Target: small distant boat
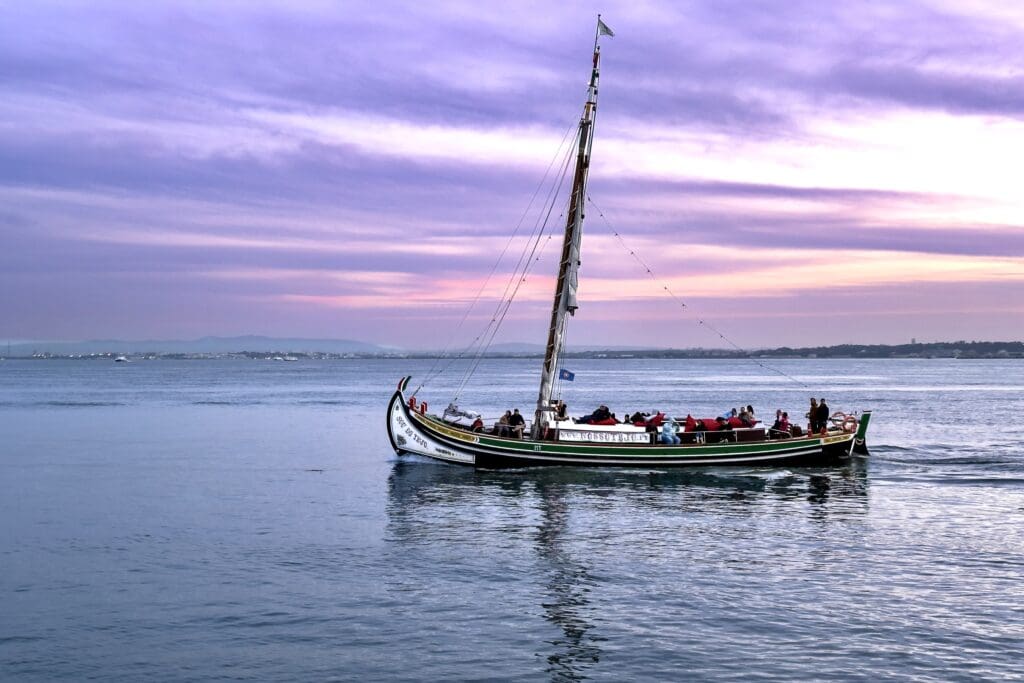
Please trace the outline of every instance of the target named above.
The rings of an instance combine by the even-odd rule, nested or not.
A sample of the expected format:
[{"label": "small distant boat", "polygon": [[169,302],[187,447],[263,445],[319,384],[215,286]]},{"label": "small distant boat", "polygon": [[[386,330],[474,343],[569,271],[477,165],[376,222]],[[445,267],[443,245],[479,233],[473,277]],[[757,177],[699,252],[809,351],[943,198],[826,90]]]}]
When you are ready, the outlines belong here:
[{"label": "small distant boat", "polygon": [[126,356],[122,355],[117,357],[114,360],[115,363],[130,363],[129,359]]},{"label": "small distant boat", "polygon": [[281,360],[288,362],[296,362],[299,360],[297,357],[291,356],[284,356]]},{"label": "small distant boat", "polygon": [[[497,424],[487,430],[480,415],[451,404],[440,416],[428,413],[426,401],[416,399],[417,390],[407,393],[411,377],[402,378],[387,407],[387,429],[390,442],[397,455],[416,454],[447,462],[486,468],[535,466],[600,467],[671,467],[721,465],[820,465],[858,453],[867,453],[865,438],[872,412],[836,413],[814,433],[772,430],[761,427],[719,428],[715,421],[675,418],[685,426],[671,441],[661,443],[658,426],[651,422],[624,424],[606,420],[573,421],[560,412],[562,403],[552,400],[554,384],[564,376],[571,381],[571,373],[559,368],[567,319],[578,309],[576,294],[586,191],[597,102],[600,55],[597,37],[613,34],[599,18],[588,94],[575,141],[577,152],[551,320],[535,415],[531,425],[517,415],[518,423]],[[662,430],[667,416],[659,414]]]}]

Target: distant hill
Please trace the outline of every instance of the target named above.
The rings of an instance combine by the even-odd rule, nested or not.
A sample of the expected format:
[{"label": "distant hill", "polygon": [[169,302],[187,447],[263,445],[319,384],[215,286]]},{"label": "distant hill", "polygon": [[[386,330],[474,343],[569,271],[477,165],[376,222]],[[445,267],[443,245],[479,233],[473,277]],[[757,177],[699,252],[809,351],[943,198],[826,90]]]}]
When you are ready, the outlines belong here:
[{"label": "distant hill", "polygon": [[[590,345],[569,345],[566,349],[567,353],[611,352],[622,353],[636,353],[640,354],[665,350],[659,347],[653,347]],[[518,342],[492,344],[489,348],[489,354],[536,354],[543,355],[546,347],[541,344]]]},{"label": "distant hill", "polygon": [[131,353],[223,353],[251,351],[256,352],[275,352],[363,353],[367,354],[386,353],[392,349],[363,342],[348,340],[282,338],[249,335],[233,337],[205,337],[193,340],[149,340],[135,341],[113,340],[95,340],[76,342],[39,342],[11,345],[11,357],[29,356],[35,353],[46,353],[56,355],[66,355],[104,353],[126,354]]},{"label": "distant hill", "polygon": [[489,353],[514,354],[543,354],[545,349],[544,345],[540,344],[519,342],[508,342],[506,343],[498,343],[492,344],[489,348]]},{"label": "distant hill", "polygon": [[564,357],[603,358],[619,358],[623,357],[712,359],[757,357],[762,358],[856,358],[860,359],[901,358],[952,358],[973,359],[996,358],[1024,358],[1024,343],[1018,341],[1002,342],[957,341],[951,342],[917,343],[897,345],[870,345],[846,344],[831,346],[792,348],[784,347],[772,349],[751,349],[746,352],[734,349],[648,349],[625,352],[608,349],[597,351],[568,351]]},{"label": "distant hill", "polygon": [[[97,354],[152,354],[172,356],[194,354],[321,354],[396,357],[437,358],[441,351],[413,351],[350,340],[283,338],[249,335],[233,337],[205,337],[194,340],[147,340],[143,341],[99,340],[76,342],[38,342],[11,344],[9,356],[14,357],[28,357],[36,354],[55,357]],[[743,358],[748,357],[775,358],[1024,358],[1024,342],[1000,342],[958,341],[893,345],[867,345],[847,344],[823,347],[752,349],[746,352],[734,349],[713,349],[699,348],[683,349],[580,345],[567,347],[563,358]],[[539,344],[512,342],[491,345],[487,355],[493,357],[543,357],[544,347]],[[447,357],[458,356],[462,349],[448,352]],[[7,355],[4,348],[0,345],[0,357]]]},{"label": "distant hill", "polygon": [[953,342],[937,342],[890,345],[872,345],[846,344],[823,347],[779,348],[755,352],[755,355],[778,357],[863,358],[1019,358],[1024,357],[1024,342],[1016,341],[971,341],[962,340]]}]

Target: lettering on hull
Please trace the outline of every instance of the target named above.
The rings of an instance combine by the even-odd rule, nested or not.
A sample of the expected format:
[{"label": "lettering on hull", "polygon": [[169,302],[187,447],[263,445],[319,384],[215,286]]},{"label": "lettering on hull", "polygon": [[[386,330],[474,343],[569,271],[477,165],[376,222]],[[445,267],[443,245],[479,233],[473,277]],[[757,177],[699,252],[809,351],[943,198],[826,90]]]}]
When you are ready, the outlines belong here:
[{"label": "lettering on hull", "polygon": [[392,425],[396,440],[407,450],[414,453],[447,461],[468,464],[475,464],[475,456],[458,452],[445,447],[426,437],[420,432],[407,419],[397,404],[392,412],[393,420]]},{"label": "lettering on hull", "polygon": [[650,443],[650,435],[645,432],[624,432],[579,430],[565,429],[559,428],[558,433],[558,440],[568,442],[605,443],[633,443],[646,444]]}]

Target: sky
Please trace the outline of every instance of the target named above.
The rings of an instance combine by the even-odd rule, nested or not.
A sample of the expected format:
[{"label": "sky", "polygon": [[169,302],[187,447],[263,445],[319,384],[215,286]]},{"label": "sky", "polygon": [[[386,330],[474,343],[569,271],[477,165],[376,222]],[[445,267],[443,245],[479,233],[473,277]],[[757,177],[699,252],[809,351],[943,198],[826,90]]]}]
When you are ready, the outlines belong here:
[{"label": "sky", "polygon": [[[1024,332],[1024,3],[973,0],[835,3],[815,1],[697,0],[544,3],[414,2],[0,2],[0,337],[17,340],[184,339],[207,335],[343,338],[416,349],[465,345],[485,328],[536,218],[527,210],[566,133],[577,122],[584,102],[598,10],[616,35],[602,38],[601,81],[577,311],[568,344],[723,347],[711,326],[740,347],[959,340],[1017,340]],[[546,239],[499,332],[498,341],[544,342],[559,251],[557,236]]]}]

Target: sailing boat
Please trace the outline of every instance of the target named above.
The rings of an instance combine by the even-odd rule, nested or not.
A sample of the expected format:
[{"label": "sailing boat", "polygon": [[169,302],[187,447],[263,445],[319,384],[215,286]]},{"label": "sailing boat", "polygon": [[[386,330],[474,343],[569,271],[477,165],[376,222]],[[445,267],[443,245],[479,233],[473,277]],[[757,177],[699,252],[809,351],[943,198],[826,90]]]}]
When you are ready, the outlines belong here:
[{"label": "sailing boat", "polygon": [[391,445],[398,454],[416,454],[447,462],[486,468],[537,466],[567,466],[670,467],[720,465],[820,465],[866,451],[865,437],[871,415],[869,410],[858,415],[837,413],[814,434],[796,435],[754,427],[724,430],[698,431],[687,424],[677,444],[661,444],[651,424],[580,424],[557,414],[561,403],[551,400],[565,338],[566,320],[577,311],[577,283],[586,194],[597,105],[601,35],[614,35],[598,15],[592,68],[587,95],[576,138],[576,157],[558,274],[535,414],[528,433],[505,429],[484,432],[479,415],[452,407],[441,415],[427,413],[427,402],[418,403],[414,392],[407,396],[411,376],[401,379],[387,408],[387,430]]}]

